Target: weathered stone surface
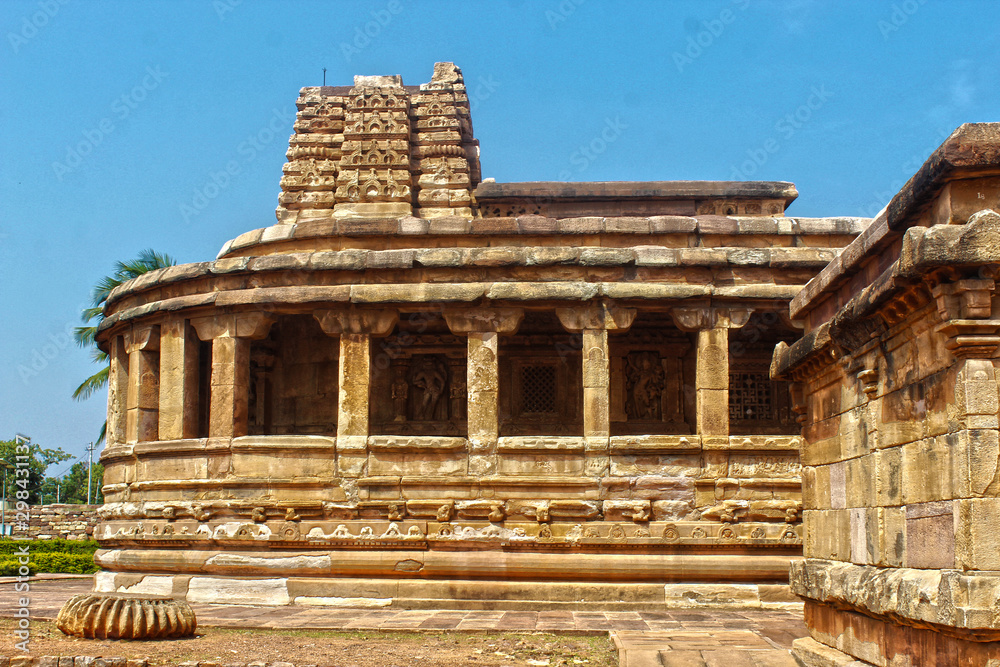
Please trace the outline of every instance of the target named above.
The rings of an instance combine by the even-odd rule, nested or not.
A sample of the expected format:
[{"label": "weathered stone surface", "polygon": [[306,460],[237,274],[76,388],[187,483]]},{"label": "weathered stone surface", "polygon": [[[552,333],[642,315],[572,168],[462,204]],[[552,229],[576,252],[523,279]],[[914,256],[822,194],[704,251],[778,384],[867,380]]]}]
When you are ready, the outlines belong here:
[{"label": "weathered stone surface", "polygon": [[101,593],[74,596],[64,604],[56,620],[56,625],[65,634],[89,638],[146,640],[184,637],[194,635],[197,625],[195,614],[187,602],[180,600],[124,594]]},{"label": "weathered stone surface", "polygon": [[[792,591],[806,599],[806,618],[814,641],[797,644],[795,653],[804,664],[921,664],[935,662],[986,664],[997,658],[991,648],[1000,638],[995,612],[1000,546],[1000,485],[997,472],[1000,389],[994,363],[1000,335],[995,284],[1000,215],[982,205],[997,202],[998,126],[963,126],[938,149],[873,223],[791,301],[791,316],[804,318],[805,337],[775,351],[771,375],[792,380],[803,427],[803,476],[811,488],[804,498],[805,560],[792,565]],[[852,226],[847,223],[831,223],[834,231]],[[950,182],[958,171],[963,180]]]}]

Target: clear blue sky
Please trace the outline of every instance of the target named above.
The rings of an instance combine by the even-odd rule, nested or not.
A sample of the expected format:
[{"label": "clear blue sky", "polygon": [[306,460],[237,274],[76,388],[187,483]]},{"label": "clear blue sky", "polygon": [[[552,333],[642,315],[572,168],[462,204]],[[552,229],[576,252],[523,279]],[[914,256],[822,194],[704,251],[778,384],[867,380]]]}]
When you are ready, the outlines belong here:
[{"label": "clear blue sky", "polygon": [[[427,82],[435,61],[454,61],[463,69],[474,105],[474,126],[481,143],[483,174],[499,181],[729,179],[794,181],[801,192],[789,215],[873,215],[949,132],[963,122],[1000,120],[1000,41],[995,0],[739,0],[724,2],[562,0],[309,2],[256,0],[122,1],[68,0],[0,1],[0,293],[6,318],[0,334],[0,439],[20,432],[79,456],[96,434],[105,410],[104,396],[75,404],[69,394],[95,367],[67,338],[94,282],[120,260],[150,246],[186,262],[212,259],[228,238],[272,223],[298,88],[321,83],[324,66],[329,85],[348,85],[354,74],[401,74],[406,84]],[[240,172],[215,189],[212,177],[235,160]]]}]

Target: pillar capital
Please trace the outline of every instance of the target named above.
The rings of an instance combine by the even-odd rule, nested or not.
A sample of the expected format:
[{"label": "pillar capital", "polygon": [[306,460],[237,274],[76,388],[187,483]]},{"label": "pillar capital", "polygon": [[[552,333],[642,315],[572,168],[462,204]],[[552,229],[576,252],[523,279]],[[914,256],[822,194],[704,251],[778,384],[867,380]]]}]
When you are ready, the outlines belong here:
[{"label": "pillar capital", "polygon": [[596,304],[590,304],[578,307],[557,308],[555,312],[562,326],[570,333],[579,333],[585,330],[627,330],[632,324],[637,313],[636,309],[621,307],[611,301],[606,301]]},{"label": "pillar capital", "polygon": [[364,309],[350,308],[348,309],[334,309],[313,311],[313,315],[327,335],[364,334],[375,336],[387,336],[398,323],[398,311],[394,309]]},{"label": "pillar capital", "polygon": [[683,331],[694,332],[717,328],[731,329],[736,328],[742,328],[749,320],[754,311],[754,308],[742,307],[684,306],[671,308],[670,313],[676,326]]},{"label": "pillar capital", "polygon": [[231,338],[245,338],[253,340],[259,340],[266,337],[274,321],[274,317],[261,313],[235,313],[190,319],[190,323],[195,329],[199,339],[205,341],[226,337]]},{"label": "pillar capital", "polygon": [[514,334],[523,320],[524,312],[521,308],[470,308],[468,309],[453,309],[445,310],[442,314],[451,332],[456,335],[475,333],[484,333]]},{"label": "pillar capital", "polygon": [[139,325],[134,327],[124,335],[125,351],[130,354],[139,351],[155,351],[159,350],[160,342],[160,329],[159,325]]}]

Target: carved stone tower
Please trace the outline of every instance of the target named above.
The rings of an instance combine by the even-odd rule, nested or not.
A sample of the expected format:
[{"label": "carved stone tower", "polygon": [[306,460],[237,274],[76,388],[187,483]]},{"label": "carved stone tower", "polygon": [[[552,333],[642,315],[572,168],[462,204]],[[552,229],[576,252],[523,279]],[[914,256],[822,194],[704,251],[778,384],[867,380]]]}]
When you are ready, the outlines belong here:
[{"label": "carved stone tower", "polygon": [[280,224],[326,218],[374,218],[412,215],[422,218],[472,215],[472,189],[481,181],[477,141],[473,137],[468,98],[460,69],[452,63],[436,63],[431,82],[418,87],[404,86],[400,76],[356,76],[354,87],[302,87],[297,103],[298,113],[283,172],[277,217]]}]

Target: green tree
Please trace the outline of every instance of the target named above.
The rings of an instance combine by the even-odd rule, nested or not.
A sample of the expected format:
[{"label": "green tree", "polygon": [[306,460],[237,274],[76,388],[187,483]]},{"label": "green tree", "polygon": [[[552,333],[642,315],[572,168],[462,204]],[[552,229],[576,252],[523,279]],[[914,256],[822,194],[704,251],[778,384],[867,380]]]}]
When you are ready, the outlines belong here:
[{"label": "green tree", "polygon": [[[42,497],[45,502],[55,502],[58,496],[59,503],[80,504],[87,504],[88,490],[87,462],[80,461],[73,464],[69,471],[58,480],[51,477],[45,479],[42,488]],[[104,500],[101,491],[103,481],[104,467],[99,463],[93,463],[91,483],[91,503],[96,504],[103,504]],[[57,496],[56,490],[57,486],[59,491]]]},{"label": "green tree", "polygon": [[[73,457],[61,449],[52,449],[44,448],[35,443],[19,443],[15,440],[0,441],[0,466],[7,466],[6,486],[3,490],[2,496],[10,501],[25,500],[30,504],[40,504],[45,470],[50,466]],[[18,498],[18,492],[27,493],[27,497]],[[19,474],[17,470],[25,470],[29,472]]]},{"label": "green tree", "polygon": [[[98,328],[104,317],[103,308],[108,297],[114,288],[127,281],[150,271],[175,265],[177,261],[168,255],[147,249],[140,252],[137,258],[126,262],[117,261],[113,274],[103,277],[91,290],[91,306],[83,310],[82,317],[87,326],[77,327],[74,332],[74,338],[80,346],[91,350],[93,360],[102,366],[101,370],[86,379],[73,393],[73,399],[84,400],[107,386],[109,374],[109,356],[97,347],[95,337]],[[98,438],[94,445],[101,445],[106,435],[106,421],[101,427]]]}]

